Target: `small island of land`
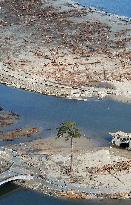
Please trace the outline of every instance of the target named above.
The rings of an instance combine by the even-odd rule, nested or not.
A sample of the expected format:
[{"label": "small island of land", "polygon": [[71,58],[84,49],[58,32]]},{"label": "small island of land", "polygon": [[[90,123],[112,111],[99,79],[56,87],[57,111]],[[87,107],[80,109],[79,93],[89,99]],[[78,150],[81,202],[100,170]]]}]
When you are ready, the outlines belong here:
[{"label": "small island of land", "polygon": [[[91,140],[83,137],[79,139],[74,140],[73,165],[73,172],[71,173],[69,172],[70,162],[70,143],[63,140],[65,139],[60,139],[56,140],[55,138],[44,139],[40,139],[29,143],[23,143],[20,145],[11,145],[1,151],[1,156],[6,156],[6,160],[14,161],[14,168],[19,166],[19,170],[26,168],[29,172],[33,179],[29,181],[16,181],[15,183],[21,186],[41,192],[45,194],[51,195],[59,197],[74,198],[84,199],[105,198],[114,198],[118,199],[125,198],[131,198],[131,188],[130,184],[131,178],[131,157],[129,151],[123,151],[113,148],[96,148]],[[19,164],[18,164],[17,159],[19,159]],[[15,157],[13,156],[15,152]]]},{"label": "small island of land", "polygon": [[[16,139],[21,137],[31,135],[39,131],[40,130],[35,128],[25,129],[18,129],[11,132],[4,131],[0,136],[0,140],[13,140],[15,143],[8,144],[0,148],[0,186],[4,183],[15,180],[17,185],[38,191],[42,193],[59,197],[86,199],[103,198],[131,198],[131,188],[130,184],[131,178],[131,158],[130,151],[126,150],[122,151],[113,147],[96,147],[95,143],[91,138],[86,136],[84,137],[79,133],[79,129],[74,127],[76,124],[73,122],[62,123],[62,126],[73,127],[72,135],[69,128],[69,133],[74,139],[70,145],[70,140],[65,141],[65,137],[61,138],[51,137],[50,138],[32,139],[34,141],[27,142],[25,139],[25,142],[15,144]],[[61,136],[63,132],[66,133],[65,128],[59,126],[58,136]],[[4,110],[0,110],[0,114],[4,113]],[[19,115],[12,113],[13,117]],[[6,127],[10,124],[6,122]],[[10,118],[8,118],[8,122],[10,122]],[[5,115],[7,119],[7,113]],[[3,118],[4,123],[5,118]]]}]

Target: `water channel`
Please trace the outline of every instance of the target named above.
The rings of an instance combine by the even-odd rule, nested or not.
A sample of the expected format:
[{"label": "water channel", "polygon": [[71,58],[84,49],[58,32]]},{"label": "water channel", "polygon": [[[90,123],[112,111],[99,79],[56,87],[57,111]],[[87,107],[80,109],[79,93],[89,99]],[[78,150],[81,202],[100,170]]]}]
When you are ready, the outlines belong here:
[{"label": "water channel", "polygon": [[[113,101],[111,100],[103,100],[91,99],[85,102],[83,101],[71,100],[42,95],[35,93],[17,89],[1,85],[0,88],[0,105],[5,109],[3,110],[12,111],[20,115],[21,119],[14,125],[5,129],[10,130],[15,128],[28,127],[40,127],[41,131],[35,138],[43,137],[54,136],[56,131],[57,126],[62,122],[67,121],[75,121],[78,125],[82,131],[87,137],[91,137],[95,143],[99,146],[109,146],[110,140],[109,132],[114,132],[120,130],[127,132],[131,132],[131,105]],[[2,145],[12,142],[4,142]],[[19,143],[18,139],[15,143]]]},{"label": "water channel", "polygon": [[[0,84],[0,105],[6,110],[12,111],[19,114],[21,117],[20,121],[14,125],[7,128],[5,128],[9,130],[15,128],[27,126],[37,126],[42,128],[40,134],[35,136],[35,138],[43,137],[54,136],[56,128],[61,121],[71,120],[76,121],[86,136],[90,136],[96,143],[97,146],[110,146],[110,140],[108,132],[113,131],[122,130],[131,132],[131,105],[113,101],[109,100],[101,100],[91,99],[85,102],[83,101],[70,100],[58,98],[50,96],[44,96],[39,94],[17,89],[8,87]],[[56,199],[49,197],[27,190],[15,188],[9,188],[10,185],[6,185],[7,186],[3,195],[3,188],[1,189],[0,196],[0,205],[15,205],[19,200],[19,205],[23,205],[30,204],[34,205],[37,203],[38,205],[45,204],[52,205],[59,204],[78,205],[82,204],[93,205],[104,205],[105,201],[71,201]],[[130,201],[124,201],[106,201],[107,205],[129,205]],[[46,130],[51,127],[51,132]],[[15,141],[14,143],[19,143],[19,141]]]}]

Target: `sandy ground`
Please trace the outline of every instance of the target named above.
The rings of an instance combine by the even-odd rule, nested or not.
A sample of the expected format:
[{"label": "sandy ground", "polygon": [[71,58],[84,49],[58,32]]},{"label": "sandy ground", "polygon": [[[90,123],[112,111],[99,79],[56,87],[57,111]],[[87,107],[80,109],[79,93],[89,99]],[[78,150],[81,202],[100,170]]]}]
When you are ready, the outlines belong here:
[{"label": "sandy ground", "polygon": [[[77,197],[82,198],[93,198],[97,197],[108,198],[131,198],[131,154],[129,154],[129,151],[121,152],[123,151],[113,148],[95,148],[92,141],[83,137],[75,141],[74,140],[73,163],[73,169],[72,173],[69,172],[70,162],[70,142],[65,142],[64,139],[42,139],[34,141],[30,143],[23,144],[10,146],[10,149],[16,151],[18,156],[21,157],[22,163],[25,168],[25,165],[30,169],[35,177],[33,181],[22,183],[20,183],[21,185],[44,193],[73,198]],[[83,192],[84,196],[80,196]]]},{"label": "sandy ground", "polygon": [[87,97],[95,97],[102,98],[108,96],[116,99],[130,102],[131,98],[131,69],[130,52],[131,46],[130,42],[131,36],[131,26],[130,21],[115,16],[107,15],[102,12],[83,8],[66,1],[59,0],[53,1],[52,0],[46,1],[34,0],[28,1],[23,0],[10,2],[9,0],[0,1],[1,10],[0,23],[1,21],[0,34],[0,43],[1,47],[0,56],[0,82],[9,85],[34,91],[46,94],[78,99],[87,99]]}]

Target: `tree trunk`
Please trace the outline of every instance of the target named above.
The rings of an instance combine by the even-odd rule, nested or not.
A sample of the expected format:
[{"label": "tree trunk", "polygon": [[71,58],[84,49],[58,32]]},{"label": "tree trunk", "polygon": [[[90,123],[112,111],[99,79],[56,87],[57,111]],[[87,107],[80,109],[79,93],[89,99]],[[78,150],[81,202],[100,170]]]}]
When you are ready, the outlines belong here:
[{"label": "tree trunk", "polygon": [[73,138],[71,136],[71,159],[70,170],[72,173],[73,169]]}]

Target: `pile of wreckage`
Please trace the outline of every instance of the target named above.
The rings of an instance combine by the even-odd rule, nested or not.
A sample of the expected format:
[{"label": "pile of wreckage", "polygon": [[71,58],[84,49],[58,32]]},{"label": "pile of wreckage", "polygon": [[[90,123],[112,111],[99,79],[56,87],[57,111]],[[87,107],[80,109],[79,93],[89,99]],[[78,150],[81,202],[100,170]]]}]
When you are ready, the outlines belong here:
[{"label": "pile of wreckage", "polygon": [[120,131],[118,131],[114,133],[109,132],[111,133],[109,133],[112,137],[112,144],[121,148],[125,148],[126,149],[131,150],[131,133],[127,133]]}]

